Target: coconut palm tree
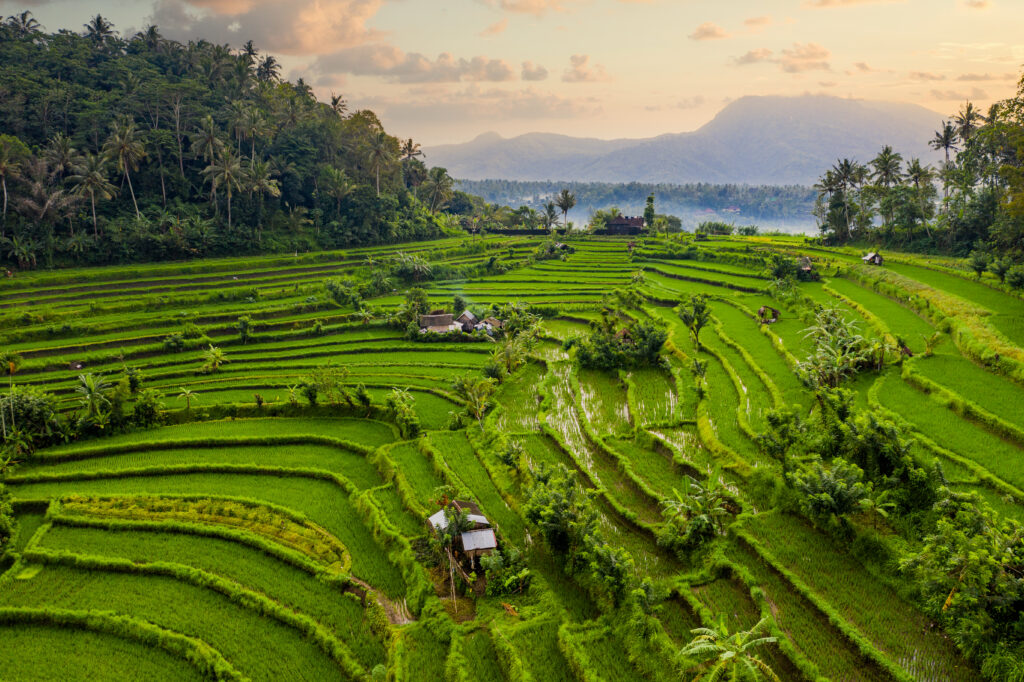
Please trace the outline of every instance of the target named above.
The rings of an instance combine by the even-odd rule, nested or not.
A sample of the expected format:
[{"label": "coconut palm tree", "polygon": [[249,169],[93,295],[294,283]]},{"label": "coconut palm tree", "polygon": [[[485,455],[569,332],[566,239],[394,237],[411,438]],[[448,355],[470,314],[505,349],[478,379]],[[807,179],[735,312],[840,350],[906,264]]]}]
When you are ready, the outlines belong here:
[{"label": "coconut palm tree", "polygon": [[380,175],[381,167],[392,161],[394,157],[392,146],[392,139],[384,132],[382,131],[377,133],[370,143],[369,160],[374,169],[376,177],[376,188],[377,196],[380,197]]},{"label": "coconut palm tree", "polygon": [[28,11],[24,11],[16,15],[10,16],[5,24],[12,28],[16,37],[21,38],[40,32],[42,28],[40,23],[32,16],[32,12]]},{"label": "coconut palm tree", "polygon": [[954,117],[958,137],[965,145],[970,139],[974,133],[986,119],[976,107],[969,101],[962,106],[960,110]]},{"label": "coconut palm tree", "polygon": [[340,217],[342,201],[350,195],[355,189],[355,184],[351,182],[344,171],[330,166],[325,166],[320,175],[319,187],[329,196],[335,200],[336,208],[336,212]]},{"label": "coconut palm tree", "polygon": [[79,384],[75,389],[81,396],[80,401],[86,409],[86,415],[91,418],[99,415],[103,407],[111,404],[108,395],[111,385],[103,380],[102,376],[88,373],[79,375]]},{"label": "coconut palm tree", "polygon": [[[894,151],[890,145],[885,145],[879,153],[870,163],[873,169],[872,176],[875,182],[882,186],[887,193],[892,186],[898,185],[902,177],[901,173],[902,155]],[[893,217],[893,208],[890,201],[887,206],[886,224],[891,225]]]},{"label": "coconut palm tree", "polygon": [[551,229],[557,222],[557,208],[554,202],[547,202],[544,206],[544,211],[541,215],[541,222],[545,229]]},{"label": "coconut palm tree", "polygon": [[134,123],[130,119],[126,118],[114,124],[111,135],[107,139],[103,147],[103,152],[107,157],[116,162],[117,170],[123,173],[128,185],[137,217],[141,217],[131,181],[130,171],[138,168],[138,164],[146,155],[144,144],[139,138]]},{"label": "coconut palm tree", "polygon": [[701,661],[696,667],[699,673],[695,680],[706,680],[710,681],[723,680],[750,680],[755,682],[761,680],[781,681],[770,667],[754,653],[755,649],[777,642],[777,637],[765,636],[769,630],[771,621],[767,617],[762,619],[749,630],[730,634],[723,620],[718,629],[702,628],[690,630],[696,637],[680,651],[680,656]]},{"label": "coconut palm tree", "polygon": [[424,156],[424,154],[421,150],[421,145],[412,141],[414,140],[410,138],[402,142],[400,149],[400,153],[402,157],[403,161],[410,161],[419,156]]},{"label": "coconut palm tree", "polygon": [[[8,202],[7,178],[15,179],[19,177],[21,168],[21,161],[16,155],[13,146],[6,140],[0,138],[0,188],[2,188],[3,200],[2,216],[4,226],[6,222]],[[2,228],[0,228],[0,236],[3,236]]]},{"label": "coconut palm tree", "polygon": [[919,202],[922,218],[926,233],[930,240],[931,236],[928,226],[928,214],[926,210],[926,193],[923,188],[928,188],[928,197],[934,189],[931,184],[934,180],[935,174],[930,165],[922,165],[920,159],[914,158],[907,164],[906,177],[914,186]]},{"label": "coconut palm tree", "polygon": [[70,138],[59,131],[54,137],[50,139],[43,151],[43,155],[47,162],[51,173],[61,179],[73,169],[77,156],[76,151],[72,145]]},{"label": "coconut palm tree", "polygon": [[248,184],[250,191],[257,192],[258,200],[257,239],[261,243],[264,195],[269,195],[273,197],[279,197],[281,193],[279,182],[272,177],[272,173],[268,162],[261,161],[254,164],[248,174]]},{"label": "coconut palm tree", "polygon": [[184,400],[186,403],[186,412],[190,412],[192,401],[198,401],[198,394],[190,389],[183,387],[179,387],[178,400]]},{"label": "coconut palm tree", "polygon": [[98,237],[98,223],[96,211],[96,202],[97,196],[101,199],[112,199],[116,194],[116,188],[106,178],[107,159],[101,155],[88,153],[79,159],[74,169],[74,174],[67,178],[73,187],[73,191],[77,196],[88,195],[90,199],[92,217],[94,225],[94,235]]},{"label": "coconut palm tree", "polygon": [[442,208],[451,199],[454,186],[454,181],[443,167],[435,167],[430,169],[426,183],[430,193],[431,199],[429,208],[432,213]]},{"label": "coconut palm tree", "polygon": [[504,367],[506,374],[510,374],[524,362],[526,355],[525,339],[521,336],[516,336],[505,340],[492,352],[492,359],[498,364]]},{"label": "coconut palm tree", "polygon": [[330,106],[332,111],[340,118],[343,118],[348,109],[347,103],[343,96],[332,93],[330,99]]},{"label": "coconut palm tree", "polygon": [[23,193],[15,202],[18,209],[25,217],[46,228],[52,233],[52,226],[60,219],[67,216],[79,199],[57,186],[44,159],[35,159],[28,164],[25,175],[26,182]]},{"label": "coconut palm tree", "polygon": [[280,65],[273,55],[266,55],[260,62],[257,71],[257,80],[261,82],[272,82],[279,79],[280,71]]},{"label": "coconut palm tree", "polygon": [[[944,121],[941,130],[935,131],[934,136],[928,144],[935,150],[943,150],[945,154],[945,161],[944,170],[948,171],[950,160],[950,150],[957,151],[957,129],[950,121]],[[949,186],[948,179],[948,175],[944,172],[942,175],[944,195],[944,207],[948,202],[948,190]]]},{"label": "coconut palm tree", "polygon": [[[201,157],[208,165],[212,165],[224,146],[212,117],[208,114],[193,136],[193,141],[191,147],[191,153],[197,158]],[[212,206],[216,200],[216,184],[212,186],[210,201]]]},{"label": "coconut palm tree", "polygon": [[207,176],[215,192],[218,186],[223,186],[226,192],[228,228],[230,229],[232,224],[232,203],[233,189],[240,190],[246,180],[246,170],[242,168],[240,160],[229,148],[224,148],[217,162],[208,166],[203,170],[203,174]]},{"label": "coconut palm tree", "polygon": [[96,44],[103,44],[114,36],[114,25],[99,14],[98,14],[84,25],[86,37]]},{"label": "coconut palm tree", "polygon": [[576,195],[567,189],[563,189],[557,196],[554,204],[563,212],[565,229],[567,229],[567,214],[576,204]]}]

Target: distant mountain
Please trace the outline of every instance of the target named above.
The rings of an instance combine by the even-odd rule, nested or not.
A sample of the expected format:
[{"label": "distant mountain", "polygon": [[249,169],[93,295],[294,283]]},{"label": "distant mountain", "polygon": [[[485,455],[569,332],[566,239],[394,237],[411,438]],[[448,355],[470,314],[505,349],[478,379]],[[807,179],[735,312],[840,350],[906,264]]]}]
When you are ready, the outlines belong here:
[{"label": "distant mountain", "polygon": [[827,96],[773,97],[749,96],[730,103],[715,118],[694,132],[662,135],[654,138],[605,140],[533,132],[507,140],[496,133],[486,133],[469,142],[425,149],[431,165],[445,166],[453,177],[465,179],[558,180],[614,182],[683,183],[811,184],[839,158],[848,157],[867,162],[887,143],[908,158],[916,156],[933,163],[940,156],[926,144],[943,119],[942,115],[915,104],[853,100]]}]

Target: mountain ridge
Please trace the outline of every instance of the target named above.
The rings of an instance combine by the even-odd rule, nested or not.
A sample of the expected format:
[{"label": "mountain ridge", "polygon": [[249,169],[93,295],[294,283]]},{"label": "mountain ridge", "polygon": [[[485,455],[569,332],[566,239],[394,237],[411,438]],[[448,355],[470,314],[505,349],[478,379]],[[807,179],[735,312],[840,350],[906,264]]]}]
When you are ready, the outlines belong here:
[{"label": "mountain ridge", "polygon": [[444,166],[454,176],[462,179],[567,180],[598,182],[692,183],[696,182],[745,184],[810,185],[838,158],[849,157],[866,163],[887,143],[907,158],[918,157],[927,162],[938,161],[939,155],[926,144],[943,119],[940,114],[912,103],[857,100],[818,95],[794,96],[747,96],[729,103],[713,119],[696,130],[644,138],[620,138],[608,140],[538,132],[505,138],[494,132],[483,133],[467,143],[443,145],[425,149],[433,164]]}]

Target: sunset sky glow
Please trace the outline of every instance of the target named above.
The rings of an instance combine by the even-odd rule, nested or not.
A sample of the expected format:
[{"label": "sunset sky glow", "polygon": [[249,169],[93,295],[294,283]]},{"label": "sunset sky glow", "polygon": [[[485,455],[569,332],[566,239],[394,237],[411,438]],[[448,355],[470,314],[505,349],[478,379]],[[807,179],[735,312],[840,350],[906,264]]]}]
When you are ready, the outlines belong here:
[{"label": "sunset sky glow", "polygon": [[1024,58],[1024,3],[1017,0],[445,0],[113,0],[85,3],[80,0],[0,1],[0,14],[30,9],[47,30],[78,29],[99,10],[125,34],[155,22],[165,36],[181,40],[203,38],[237,47],[248,38],[281,60],[286,78],[304,77],[324,100],[333,92],[344,94],[353,108],[372,108],[391,132],[430,144],[464,141],[489,130],[506,136],[538,131],[607,138],[643,137],[695,129],[713,117],[726,103],[741,96],[822,93],[845,97],[913,102],[950,115],[968,97],[981,107],[1014,94]]}]

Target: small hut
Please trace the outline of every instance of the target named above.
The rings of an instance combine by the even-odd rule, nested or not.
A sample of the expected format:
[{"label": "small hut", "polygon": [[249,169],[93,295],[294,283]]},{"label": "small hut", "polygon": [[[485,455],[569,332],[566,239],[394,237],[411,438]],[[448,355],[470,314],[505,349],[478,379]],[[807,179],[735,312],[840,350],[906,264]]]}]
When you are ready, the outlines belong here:
[{"label": "small hut", "polygon": [[780,317],[780,311],[769,306],[761,306],[758,310],[758,318],[759,324],[771,324],[779,321]]},{"label": "small hut", "polygon": [[489,521],[481,512],[478,506],[474,502],[463,500],[454,500],[447,505],[428,517],[428,522],[435,534],[447,528],[449,521],[446,513],[449,509],[458,514],[465,513],[471,527],[460,534],[459,541],[461,553],[470,560],[471,566],[475,566],[477,558],[491,553],[497,548],[497,537]]},{"label": "small hut", "polygon": [[443,310],[435,310],[428,314],[419,316],[420,333],[434,333],[443,334],[462,329],[462,325],[454,323],[453,314],[444,312]]},{"label": "small hut", "polygon": [[471,332],[479,322],[478,318],[469,310],[465,310],[455,319],[455,323],[459,324],[464,332]]},{"label": "small hut", "polygon": [[616,332],[614,336],[614,340],[622,344],[632,345],[634,342],[631,332],[628,328],[623,328]]},{"label": "small hut", "polygon": [[879,266],[883,265],[883,258],[881,254],[876,252],[869,252],[866,256],[862,257],[862,261],[867,264]]}]

